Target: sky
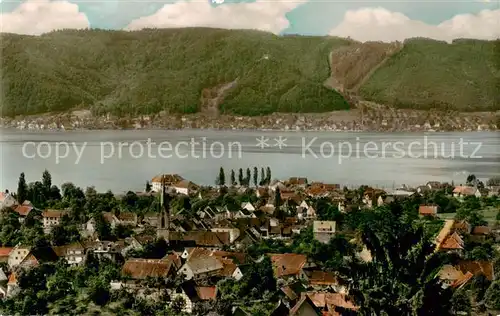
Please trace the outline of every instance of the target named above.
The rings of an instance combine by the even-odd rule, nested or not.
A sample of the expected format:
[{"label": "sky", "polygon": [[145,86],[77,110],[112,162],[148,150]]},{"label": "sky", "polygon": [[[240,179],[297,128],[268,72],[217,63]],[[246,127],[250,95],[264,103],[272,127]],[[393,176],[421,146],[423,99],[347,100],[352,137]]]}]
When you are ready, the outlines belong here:
[{"label": "sky", "polygon": [[361,41],[394,41],[414,37],[425,37],[448,41],[457,38],[500,39],[500,0],[438,1],[423,0],[417,1],[401,0],[397,1],[311,0],[254,0],[250,1],[220,0],[145,1],[141,0],[26,0],[1,0],[0,28],[2,32],[36,35],[62,28],[96,28],[134,30],[150,27],[162,28],[203,26],[236,29],[256,29],[281,34],[326,35],[349,37]]}]

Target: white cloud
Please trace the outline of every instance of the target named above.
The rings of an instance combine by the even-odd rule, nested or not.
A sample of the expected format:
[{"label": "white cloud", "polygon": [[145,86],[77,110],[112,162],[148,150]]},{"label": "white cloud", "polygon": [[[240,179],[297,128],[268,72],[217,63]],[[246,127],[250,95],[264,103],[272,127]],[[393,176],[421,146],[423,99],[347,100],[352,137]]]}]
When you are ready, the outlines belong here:
[{"label": "white cloud", "polygon": [[84,13],[79,12],[77,5],[64,1],[34,0],[29,0],[22,3],[13,11],[8,13],[4,13],[0,15],[0,28],[1,32],[24,34],[33,35],[39,35],[54,30],[66,28],[80,29],[89,27],[89,21]]},{"label": "white cloud", "polygon": [[343,21],[329,33],[332,35],[346,37],[361,41],[382,41],[386,42],[395,41],[402,41],[405,39],[415,37],[425,37],[449,42],[456,38],[495,39],[500,37],[500,10],[484,10],[475,15],[471,14],[465,14],[457,15],[451,19],[443,22],[438,25],[430,25],[418,20],[413,20],[401,13],[397,12],[393,12],[383,8],[364,8],[357,10],[353,10],[346,12]]},{"label": "white cloud", "polygon": [[188,27],[206,27],[240,29],[255,29],[272,32],[277,34],[289,26],[289,22],[285,15],[292,10],[302,4],[306,0],[290,1],[273,1],[257,0],[256,2],[250,3],[229,3],[213,7],[208,1],[202,2],[194,2],[184,1],[166,5],[161,9],[152,15],[133,20],[126,28],[128,30],[133,30],[145,28],[165,28]]}]

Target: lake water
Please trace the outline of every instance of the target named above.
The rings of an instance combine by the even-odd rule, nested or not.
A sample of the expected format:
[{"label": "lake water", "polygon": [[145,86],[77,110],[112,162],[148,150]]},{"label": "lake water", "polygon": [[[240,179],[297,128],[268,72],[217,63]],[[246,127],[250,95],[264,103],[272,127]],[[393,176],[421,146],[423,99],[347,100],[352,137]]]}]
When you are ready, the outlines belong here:
[{"label": "lake water", "polygon": [[59,185],[65,182],[72,182],[82,187],[94,185],[100,191],[111,189],[114,193],[129,190],[143,190],[147,180],[160,173],[176,173],[198,184],[213,185],[220,167],[224,167],[229,180],[230,169],[242,169],[257,167],[271,167],[273,178],[287,178],[293,176],[302,176],[312,180],[351,186],[365,184],[388,188],[404,184],[415,185],[434,180],[463,183],[468,174],[472,173],[483,179],[500,174],[500,133],[494,132],[450,133],[364,133],[342,132],[215,131],[197,130],[168,131],[162,130],[134,131],[41,131],[0,130],[0,189],[16,190],[19,174],[24,171],[29,182],[39,180],[45,168],[51,172],[54,183]]}]

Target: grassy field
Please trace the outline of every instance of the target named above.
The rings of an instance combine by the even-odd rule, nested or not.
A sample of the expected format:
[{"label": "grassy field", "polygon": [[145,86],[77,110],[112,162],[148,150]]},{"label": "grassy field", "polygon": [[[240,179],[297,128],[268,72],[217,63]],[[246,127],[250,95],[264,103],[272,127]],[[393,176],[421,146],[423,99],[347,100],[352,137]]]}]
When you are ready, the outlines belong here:
[{"label": "grassy field", "polygon": [[[495,224],[497,222],[496,217],[499,211],[498,208],[490,207],[481,211],[486,221],[491,225]],[[455,218],[456,213],[440,213],[439,215],[438,213],[439,218],[444,220],[453,219]]]},{"label": "grassy field", "polygon": [[[170,113],[193,113],[202,110],[202,91],[233,82],[237,84],[220,99],[218,106],[221,113],[243,115],[261,115],[276,112],[323,112],[348,109],[349,105],[340,94],[324,86],[324,81],[330,77],[329,56],[332,51],[355,44],[349,40],[332,37],[280,36],[258,31],[197,28],[146,30],[132,32],[95,30],[66,30],[49,33],[38,37],[9,34],[2,34],[1,108],[2,116],[34,114],[75,109],[90,109],[99,114],[109,112],[119,115],[134,115],[166,111]],[[477,110],[498,109],[499,73],[494,42],[466,41],[451,45],[434,41],[416,40],[407,43],[404,49],[391,58],[360,87],[360,93],[367,99],[402,107],[423,108],[432,107]],[[360,69],[336,64],[341,69]],[[363,58],[357,58],[355,63],[363,63]],[[348,72],[344,75],[350,78],[354,75]],[[346,64],[353,61],[346,57]]]}]

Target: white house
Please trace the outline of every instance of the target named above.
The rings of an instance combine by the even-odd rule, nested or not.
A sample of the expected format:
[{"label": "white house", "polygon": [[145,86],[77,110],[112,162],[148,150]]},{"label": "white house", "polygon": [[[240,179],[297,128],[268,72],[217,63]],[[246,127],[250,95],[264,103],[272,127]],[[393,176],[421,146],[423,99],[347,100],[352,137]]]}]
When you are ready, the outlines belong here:
[{"label": "white house", "polygon": [[256,210],[255,207],[251,204],[253,203],[248,202],[244,202],[241,204],[241,208],[253,212]]},{"label": "white house", "polygon": [[313,232],[315,239],[323,243],[328,243],[333,236],[335,235],[336,229],[336,222],[334,221],[314,221],[313,224]]},{"label": "white house", "polygon": [[453,196],[457,198],[465,197],[466,196],[470,196],[481,197],[481,194],[477,187],[465,186],[458,186],[454,188],[453,192]]},{"label": "white house", "polygon": [[172,186],[172,185],[181,181],[185,179],[184,178],[177,174],[166,174],[164,175],[158,175],[152,178],[151,183],[151,188],[153,192],[160,192],[162,183],[161,184],[162,178],[162,176],[164,177],[165,185],[168,186]]},{"label": "white house", "polygon": [[45,210],[42,214],[44,231],[49,232],[52,228],[53,227],[59,225],[61,220],[62,216],[66,214],[66,212],[65,211],[55,210]]},{"label": "white house", "polygon": [[5,192],[0,192],[0,209],[5,208],[10,208],[15,205],[19,203],[17,201],[12,195],[12,194],[7,191]]},{"label": "white house", "polygon": [[54,246],[53,249],[56,254],[59,258],[63,258],[71,265],[77,265],[83,262],[85,257],[85,250],[83,246],[79,243],[73,243],[73,244],[61,246]]},{"label": "white house", "polygon": [[8,261],[8,265],[10,269],[11,269],[19,265],[30,252],[30,248],[17,245],[18,246],[14,247],[9,254]]},{"label": "white house", "polygon": [[223,265],[220,260],[212,256],[208,255],[209,256],[202,256],[191,258],[179,269],[178,274],[184,274],[186,280],[188,280],[205,277],[218,274],[221,269],[223,269]]}]

